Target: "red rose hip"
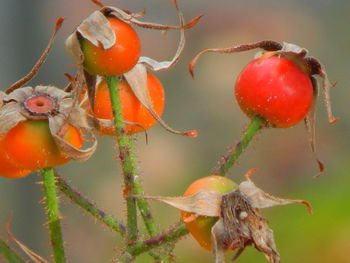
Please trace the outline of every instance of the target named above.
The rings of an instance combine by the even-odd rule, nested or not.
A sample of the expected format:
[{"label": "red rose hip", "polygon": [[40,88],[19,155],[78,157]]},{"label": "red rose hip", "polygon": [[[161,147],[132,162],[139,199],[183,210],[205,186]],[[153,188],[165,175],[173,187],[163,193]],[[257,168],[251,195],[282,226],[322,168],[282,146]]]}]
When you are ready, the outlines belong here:
[{"label": "red rose hip", "polygon": [[311,80],[308,74],[292,60],[286,57],[272,56],[265,58],[259,58],[252,61],[244,68],[237,79],[235,86],[235,95],[240,108],[249,116],[259,115],[269,121],[273,126],[281,128],[291,127],[305,118],[313,103],[313,88]]}]

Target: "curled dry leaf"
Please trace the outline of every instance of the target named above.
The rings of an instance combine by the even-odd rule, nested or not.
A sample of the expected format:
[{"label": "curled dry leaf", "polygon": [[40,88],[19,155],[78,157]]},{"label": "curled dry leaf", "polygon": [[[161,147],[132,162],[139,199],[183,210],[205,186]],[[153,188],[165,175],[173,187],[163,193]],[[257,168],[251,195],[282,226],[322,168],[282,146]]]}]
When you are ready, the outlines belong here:
[{"label": "curled dry leaf", "polygon": [[63,18],[58,18],[56,21],[55,25],[54,30],[47,46],[38,60],[29,73],[21,79],[16,82],[9,87],[6,91],[7,95],[13,91],[18,88],[22,87],[24,85],[34,77],[37,73],[42,65],[45,61],[50,51],[55,40],[56,35],[62,24],[64,20]]},{"label": "curled dry leaf", "polygon": [[152,116],[155,119],[161,124],[163,128],[172,133],[187,136],[193,138],[197,137],[197,131],[195,130],[186,131],[184,132],[175,130],[169,126],[158,116],[153,107],[152,101],[149,94],[147,86],[147,72],[145,66],[141,64],[137,64],[132,70],[124,74],[124,76],[131,88],[133,92],[137,98],[141,103],[149,112]]},{"label": "curled dry leaf", "polygon": [[229,248],[238,248],[237,256],[243,251],[246,246],[252,245],[259,251],[265,254],[268,261],[272,263],[280,263],[280,258],[275,243],[272,230],[270,228],[266,219],[261,215],[260,210],[263,208],[298,203],[306,205],[310,213],[312,213],[311,205],[307,201],[301,200],[294,200],[278,198],[270,195],[259,188],[247,176],[247,180],[242,182],[237,189],[228,193],[224,194],[211,190],[203,190],[191,196],[183,197],[141,197],[145,198],[160,201],[168,204],[183,211],[194,213],[198,216],[206,216],[219,218],[212,228],[211,233],[212,233],[213,251],[215,255],[215,263],[221,263],[225,262],[225,258],[224,254]]},{"label": "curled dry leaf", "polygon": [[[35,88],[29,87],[23,87],[15,90],[2,98],[1,102],[3,105],[0,109],[0,134],[5,134],[21,122],[29,120],[48,120],[50,131],[57,145],[63,154],[72,159],[80,161],[86,161],[93,153],[97,146],[97,141],[93,132],[87,123],[85,111],[80,106],[74,103],[76,100],[72,93],[64,91],[52,86],[36,86]],[[80,132],[82,137],[85,142],[92,142],[91,146],[84,149],[78,149],[63,139],[68,125],[75,127]]]}]

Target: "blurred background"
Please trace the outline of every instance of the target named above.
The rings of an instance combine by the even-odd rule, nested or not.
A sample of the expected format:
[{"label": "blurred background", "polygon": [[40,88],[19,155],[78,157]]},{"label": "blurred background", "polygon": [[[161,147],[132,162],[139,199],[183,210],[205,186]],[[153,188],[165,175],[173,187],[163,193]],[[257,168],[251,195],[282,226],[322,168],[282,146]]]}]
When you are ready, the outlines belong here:
[{"label": "blurred background", "polygon": [[[306,48],[326,66],[330,79],[338,83],[331,93],[334,114],[342,119],[335,125],[328,124],[322,98],[318,98],[317,135],[318,156],[325,163],[325,172],[319,179],[312,178],[319,172],[308,143],[307,133],[303,123],[288,129],[264,129],[255,139],[230,172],[229,177],[237,182],[242,181],[244,172],[253,167],[259,169],[254,178],[258,186],[276,196],[309,200],[313,206],[315,214],[309,215],[304,207],[298,205],[268,209],[263,212],[273,228],[278,249],[283,262],[326,262],[350,263],[350,161],[350,120],[349,109],[350,83],[348,71],[350,67],[349,52],[350,37],[348,33],[350,2],[345,0],[285,0],[281,1],[237,0],[196,0],[188,1],[178,0],[187,20],[201,14],[205,15],[196,27],[187,31],[187,46],[180,62],[171,71],[156,73],[166,89],[166,106],[163,118],[176,129],[198,129],[199,135],[196,140],[167,133],[159,125],[149,131],[149,145],[145,144],[144,136],[139,134],[137,151],[139,168],[145,191],[149,195],[177,196],[182,194],[188,185],[198,178],[209,175],[226,148],[236,143],[249,121],[239,108],[233,97],[233,86],[238,73],[254,57],[255,51],[229,55],[207,54],[201,58],[196,69],[196,79],[192,80],[187,72],[187,64],[198,51],[211,47],[223,47],[266,39],[295,43]],[[89,0],[39,0],[23,1],[1,0],[0,17],[0,84],[3,90],[27,73],[40,55],[48,40],[57,17],[62,16],[66,19],[49,58],[31,85],[48,84],[64,87],[67,81],[63,73],[74,73],[73,61],[64,51],[64,40],[84,18],[97,8]],[[12,231],[21,241],[49,260],[50,256],[46,219],[41,205],[42,195],[39,176],[34,173],[24,178],[15,180],[0,178],[0,235],[5,238],[4,223],[12,215]],[[100,137],[98,150],[90,160],[84,163],[71,163],[59,168],[59,172],[77,188],[102,208],[120,218],[125,215],[125,208],[121,193],[121,175],[115,154],[115,141],[108,137]],[[64,233],[69,261],[86,263],[109,262],[122,248],[119,237],[74,206],[62,195],[61,200]],[[145,21],[177,24],[177,17],[170,0],[117,0],[103,3],[137,12],[146,9]],[[176,49],[179,36],[178,32],[168,32],[163,34],[149,30],[137,29],[142,39],[143,54],[161,60],[170,59]],[[175,250],[177,262],[213,262],[212,255],[204,250],[188,235],[178,243]],[[179,221],[179,211],[160,203],[151,203],[153,212],[161,229]],[[263,255],[249,247],[236,262],[266,262]],[[144,254],[136,262],[152,262],[151,258]]]}]

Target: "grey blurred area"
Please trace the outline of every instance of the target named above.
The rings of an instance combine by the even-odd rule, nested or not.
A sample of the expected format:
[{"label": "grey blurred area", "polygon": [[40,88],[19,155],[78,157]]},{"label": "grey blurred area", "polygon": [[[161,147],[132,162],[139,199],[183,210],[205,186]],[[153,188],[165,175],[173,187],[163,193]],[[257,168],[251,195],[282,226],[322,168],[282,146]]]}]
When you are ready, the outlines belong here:
[{"label": "grey blurred area", "polygon": [[[187,73],[187,65],[196,53],[203,49],[211,47],[224,47],[266,39],[295,43],[308,49],[311,56],[318,57],[326,67],[331,81],[338,82],[331,92],[333,110],[340,120],[336,125],[328,125],[322,95],[318,97],[317,112],[317,155],[325,163],[325,172],[318,180],[312,177],[319,172],[308,142],[307,132],[302,123],[290,129],[268,129],[262,130],[228,175],[237,182],[242,181],[244,172],[253,167],[259,169],[254,179],[259,186],[275,195],[289,198],[308,199],[314,206],[315,214],[310,216],[300,207],[285,207],[268,210],[264,214],[271,222],[283,262],[325,262],[347,263],[350,246],[349,177],[350,172],[349,85],[349,46],[350,2],[343,0],[268,0],[264,1],[224,0],[194,0],[190,1],[178,0],[179,4],[188,20],[200,14],[205,14],[197,26],[187,32],[187,46],[180,62],[169,71],[156,74],[165,87],[166,97],[164,120],[177,129],[198,129],[199,135],[195,140],[168,133],[158,125],[149,131],[149,145],[142,134],[136,136],[138,140],[137,146],[138,164],[145,191],[149,195],[181,195],[189,184],[196,179],[210,174],[222,154],[239,140],[249,120],[240,110],[234,99],[233,90],[235,79],[240,71],[254,56],[254,51],[236,54],[209,54],[202,56],[195,70],[195,80]],[[27,1],[1,0],[0,17],[0,86],[4,89],[28,73],[45,47],[57,17],[64,17],[65,21],[47,61],[29,85],[50,84],[63,88],[67,82],[64,73],[75,74],[74,62],[64,51],[64,40],[84,18],[98,7],[88,0],[35,0]],[[46,219],[41,202],[42,198],[39,175],[34,173],[24,178],[15,180],[0,178],[0,236],[6,238],[4,227],[6,221],[12,218],[11,228],[16,237],[47,259],[51,257]],[[119,165],[116,160],[114,139],[101,136],[98,150],[90,160],[84,163],[70,163],[58,168],[59,173],[102,208],[120,218],[125,217],[125,203],[122,197],[122,179]],[[110,262],[123,248],[120,238],[70,203],[65,197],[61,196],[63,227],[69,262],[99,263]],[[118,1],[103,1],[107,4],[136,12],[146,9],[144,20],[172,24],[178,23],[176,13],[170,0],[122,0]],[[143,54],[161,60],[170,59],[177,48],[179,32],[155,32],[150,30],[136,29],[142,40]],[[180,241],[175,250],[177,262],[214,262],[211,254],[202,250],[190,236]],[[152,210],[161,229],[179,221],[179,212],[162,204],[152,203]],[[266,262],[263,256],[249,248],[237,262]],[[147,255],[139,258],[136,262],[153,262]]]}]

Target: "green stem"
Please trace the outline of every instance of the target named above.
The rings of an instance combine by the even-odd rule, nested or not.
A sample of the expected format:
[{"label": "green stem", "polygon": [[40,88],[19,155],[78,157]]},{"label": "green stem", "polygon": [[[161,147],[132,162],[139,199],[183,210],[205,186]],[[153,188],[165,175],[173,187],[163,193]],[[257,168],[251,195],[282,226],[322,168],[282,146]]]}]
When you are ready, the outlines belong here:
[{"label": "green stem", "polygon": [[[131,258],[167,243],[176,241],[180,238],[187,234],[188,234],[188,230],[184,224],[181,224],[175,228],[172,228],[166,232],[157,236],[152,237],[149,239],[141,241],[134,245],[128,247],[127,253],[125,253],[119,258],[120,262],[130,262]],[[216,170],[215,174],[225,175],[242,153],[247,147],[250,142],[257,132],[264,126],[266,122],[263,118],[257,116],[252,118],[251,122],[247,128],[240,142],[238,142],[234,150],[222,159],[219,166]]]},{"label": "green stem", "polygon": [[108,85],[112,107],[113,114],[114,118],[114,125],[116,133],[117,140],[119,148],[119,156],[121,161],[124,179],[125,191],[126,195],[127,215],[127,242],[133,242],[137,240],[138,229],[137,224],[137,211],[136,202],[135,198],[127,196],[130,194],[135,194],[135,185],[136,167],[135,156],[133,147],[132,138],[128,137],[125,133],[124,128],[124,123],[122,115],[122,108],[119,95],[118,88],[118,80],[116,76],[106,77]]},{"label": "green stem", "polygon": [[127,253],[123,254],[121,258],[128,258],[137,256],[152,249],[160,246],[167,243],[176,241],[182,237],[189,233],[189,232],[185,225],[181,224],[176,227],[172,227],[166,232],[150,238],[142,241],[134,245],[129,247]]},{"label": "green stem", "polygon": [[6,242],[1,239],[0,240],[0,260],[3,256],[4,260],[5,258],[8,262],[13,263],[25,263],[25,260],[24,260],[19,256],[8,246]]},{"label": "green stem", "polygon": [[59,190],[64,194],[74,203],[81,207],[85,211],[98,220],[103,223],[108,227],[124,236],[125,236],[126,232],[126,227],[120,222],[111,215],[98,208],[94,203],[89,200],[75,189],[69,185],[67,181],[61,177],[57,177],[56,184]]},{"label": "green stem", "polygon": [[46,168],[41,170],[41,175],[43,179],[43,187],[45,196],[46,212],[48,219],[48,224],[50,233],[51,243],[52,246],[54,259],[56,263],[65,263],[66,261],[64,248],[63,243],[61,227],[60,222],[59,208],[56,187],[56,179],[53,168]]},{"label": "green stem", "polygon": [[[119,155],[121,162],[123,171],[125,188],[127,196],[126,198],[127,202],[127,215],[128,241],[136,241],[137,237],[136,203],[139,209],[147,230],[150,236],[154,236],[159,233],[151,213],[148,203],[145,199],[128,197],[129,194],[141,196],[143,193],[143,189],[139,177],[137,173],[133,138],[125,134],[124,126],[124,122],[122,114],[122,109],[118,89],[118,79],[114,76],[112,77],[107,77],[106,80],[108,85],[114,118],[114,125],[119,148]],[[160,258],[155,254],[151,255],[157,260]]]},{"label": "green stem", "polygon": [[223,157],[222,158],[220,162],[219,167],[214,170],[214,174],[225,176],[229,170],[247,147],[250,142],[256,133],[263,127],[266,122],[263,118],[262,118],[258,116],[252,118],[250,123],[243,135],[241,139],[236,145],[234,150]]}]

